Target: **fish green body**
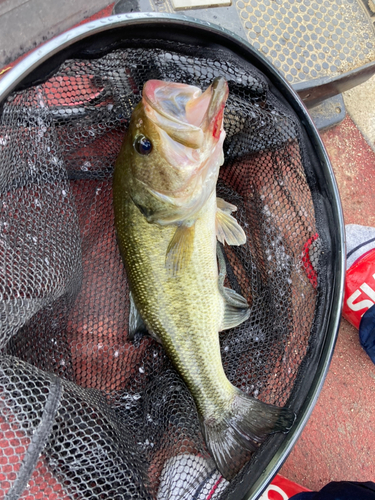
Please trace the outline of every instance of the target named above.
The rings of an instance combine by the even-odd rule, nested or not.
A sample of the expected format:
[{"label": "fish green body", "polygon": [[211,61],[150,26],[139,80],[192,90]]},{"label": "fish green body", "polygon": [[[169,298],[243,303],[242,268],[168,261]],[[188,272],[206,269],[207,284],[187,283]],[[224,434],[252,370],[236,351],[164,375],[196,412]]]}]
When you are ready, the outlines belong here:
[{"label": "fish green body", "polygon": [[[133,113],[129,129],[116,164],[113,181],[113,195],[116,227],[119,246],[124,262],[134,303],[149,332],[160,340],[175,367],[187,385],[195,401],[207,445],[221,473],[228,479],[232,478],[242,466],[243,450],[254,450],[269,432],[283,431],[290,426],[294,418],[292,412],[262,403],[244,394],[228,381],[222,365],[218,332],[241,323],[250,315],[245,299],[220,284],[217,255],[217,234],[225,234],[219,239],[235,244],[244,243],[244,233],[229,213],[236,208],[216,198],[216,182],[222,159],[222,144],[225,134],[222,127],[222,112],[227,94],[226,82],[222,79],[216,86],[211,86],[205,94],[191,97],[192,87],[166,83],[172,92],[176,90],[176,106],[171,110],[155,99],[147,100],[147,87],[145,86],[143,99]],[[177,111],[188,107],[190,102],[197,103],[197,109],[192,108],[192,120],[200,121],[203,135],[190,125],[185,115],[181,118]],[[177,161],[186,162],[186,169],[173,164],[175,151],[164,150],[175,143],[178,156]],[[150,93],[162,86],[163,82],[152,81]],[[176,114],[181,132],[174,132]],[[205,106],[201,116],[195,117],[200,105]],[[153,121],[150,117],[156,108],[158,114]],[[205,151],[197,154],[206,147],[211,147],[210,155]],[[190,94],[185,95],[185,86]]]},{"label": "fish green body", "polygon": [[[116,223],[119,245],[125,262],[131,290],[138,310],[148,329],[157,335],[194,396],[200,413],[206,415],[228,404],[228,393],[233,394],[233,387],[225,376],[221,361],[218,333],[222,325],[224,309],[224,300],[218,289],[218,274],[216,256],[216,245],[215,226],[216,204],[214,195],[209,199],[196,223],[194,246],[191,259],[184,269],[175,277],[165,267],[165,257],[169,243],[175,230],[173,226],[162,227],[155,224],[149,224],[129,197],[122,202],[117,200],[117,194],[114,190],[115,207],[121,205],[121,215]],[[115,209],[119,216],[119,208]]]}]

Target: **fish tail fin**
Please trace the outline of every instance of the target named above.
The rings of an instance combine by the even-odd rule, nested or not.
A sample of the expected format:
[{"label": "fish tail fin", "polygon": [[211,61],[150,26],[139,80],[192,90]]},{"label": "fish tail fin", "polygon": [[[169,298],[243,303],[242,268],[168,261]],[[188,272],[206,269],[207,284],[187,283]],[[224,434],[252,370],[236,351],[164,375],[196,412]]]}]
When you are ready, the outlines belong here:
[{"label": "fish tail fin", "polygon": [[226,480],[230,480],[236,475],[249,459],[249,452],[254,452],[269,434],[280,432],[287,433],[294,423],[295,415],[293,411],[287,408],[282,408],[267,404],[253,398],[237,390],[229,410],[220,414],[219,418],[213,417],[203,419],[202,426],[207,446],[220,472]]}]

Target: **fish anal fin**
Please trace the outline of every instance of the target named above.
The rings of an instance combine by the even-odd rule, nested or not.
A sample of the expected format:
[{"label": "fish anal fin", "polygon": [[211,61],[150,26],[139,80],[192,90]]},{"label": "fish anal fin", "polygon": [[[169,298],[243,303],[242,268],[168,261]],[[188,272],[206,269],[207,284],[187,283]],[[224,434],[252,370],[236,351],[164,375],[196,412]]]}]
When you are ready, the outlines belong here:
[{"label": "fish anal fin", "polygon": [[228,304],[238,308],[242,308],[248,309],[248,305],[247,301],[242,295],[238,294],[235,290],[225,287],[221,288],[221,292],[226,300],[226,304]]},{"label": "fish anal fin", "polygon": [[187,225],[183,224],[178,226],[170,242],[167,250],[165,263],[167,270],[171,272],[171,274],[175,275],[185,267],[189,263],[193,250],[195,229],[194,225]]},{"label": "fish anal fin", "polygon": [[226,264],[223,251],[219,244],[217,244],[217,255],[219,267],[218,286],[220,292],[224,299],[224,312],[223,321],[221,326],[221,330],[224,330],[235,327],[244,322],[250,315],[250,310],[246,299],[234,290],[224,286],[224,282],[226,274]]},{"label": "fish anal fin", "polygon": [[237,390],[230,408],[215,418],[202,418],[202,426],[207,446],[219,470],[226,480],[232,480],[249,459],[251,453],[255,451],[268,435],[278,432],[288,433],[294,422],[295,416],[293,411],[287,408],[281,408],[264,403],[245,394],[241,391]]},{"label": "fish anal fin", "polygon": [[218,241],[224,244],[225,242],[230,245],[236,245],[236,246],[244,244],[246,241],[246,235],[244,231],[238,223],[237,220],[226,211],[222,210],[218,206],[216,214],[216,234]]}]

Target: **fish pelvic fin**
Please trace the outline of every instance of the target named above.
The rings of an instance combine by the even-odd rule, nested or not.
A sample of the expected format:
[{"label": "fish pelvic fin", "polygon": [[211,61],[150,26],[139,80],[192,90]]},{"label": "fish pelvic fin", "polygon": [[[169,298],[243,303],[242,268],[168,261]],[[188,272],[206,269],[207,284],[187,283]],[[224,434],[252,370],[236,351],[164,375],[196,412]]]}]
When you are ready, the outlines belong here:
[{"label": "fish pelvic fin", "polygon": [[148,333],[147,328],[136,306],[131,291],[129,295],[130,300],[129,319],[128,332],[128,336],[129,340],[134,340],[137,333],[145,334]]},{"label": "fish pelvic fin", "polygon": [[293,425],[296,417],[293,411],[287,408],[282,408],[267,404],[251,397],[236,388],[236,393],[229,410],[219,414],[219,416],[202,419],[202,429],[208,449],[215,462],[218,469],[225,479],[231,481],[250,458],[250,454],[257,450],[261,443],[270,435],[278,432],[287,433]]},{"label": "fish pelvic fin", "polygon": [[216,227],[216,233],[218,241],[222,243],[226,242],[227,244],[236,246],[244,244],[246,241],[246,234],[237,221],[230,213],[237,210],[236,206],[229,203],[220,198],[217,198]]},{"label": "fish pelvic fin", "polygon": [[234,205],[230,203],[219,197],[216,198],[217,207],[223,211],[224,212],[231,213],[237,211],[237,207]]},{"label": "fish pelvic fin", "polygon": [[130,299],[129,319],[128,330],[128,340],[135,340],[137,336],[149,335],[153,338],[159,343],[162,343],[159,337],[152,331],[148,329],[141,316],[135,304],[132,293],[129,293]]},{"label": "fish pelvic fin", "polygon": [[187,225],[183,224],[178,226],[167,248],[165,264],[168,271],[173,275],[177,275],[190,261],[193,249],[195,229],[194,225]]}]

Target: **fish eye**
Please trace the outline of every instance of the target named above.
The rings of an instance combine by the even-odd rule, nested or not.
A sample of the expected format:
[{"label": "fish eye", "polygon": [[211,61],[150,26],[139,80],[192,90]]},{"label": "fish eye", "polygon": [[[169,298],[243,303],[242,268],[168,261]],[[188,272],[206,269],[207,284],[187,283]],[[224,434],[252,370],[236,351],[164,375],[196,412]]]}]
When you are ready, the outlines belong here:
[{"label": "fish eye", "polygon": [[138,135],[140,136],[137,136],[134,143],[134,147],[137,152],[142,155],[147,155],[151,153],[153,147],[151,142],[148,138],[143,135]]}]

